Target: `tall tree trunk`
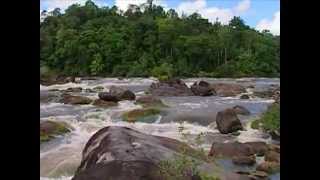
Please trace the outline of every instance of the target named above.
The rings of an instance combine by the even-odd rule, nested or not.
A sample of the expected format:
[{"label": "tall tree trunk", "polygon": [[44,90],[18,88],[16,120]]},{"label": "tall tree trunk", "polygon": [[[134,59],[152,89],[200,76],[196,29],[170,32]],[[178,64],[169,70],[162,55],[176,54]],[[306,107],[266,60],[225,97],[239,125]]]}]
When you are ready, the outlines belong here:
[{"label": "tall tree trunk", "polygon": [[227,49],[225,47],[224,51],[225,50],[224,54],[225,58],[224,61],[225,59],[225,65],[227,62]]}]

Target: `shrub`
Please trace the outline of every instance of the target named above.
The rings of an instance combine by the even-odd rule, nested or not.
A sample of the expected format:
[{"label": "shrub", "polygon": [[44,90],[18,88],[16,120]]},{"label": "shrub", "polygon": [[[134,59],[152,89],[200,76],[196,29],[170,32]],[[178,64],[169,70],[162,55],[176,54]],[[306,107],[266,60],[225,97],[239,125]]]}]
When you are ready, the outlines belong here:
[{"label": "shrub", "polygon": [[169,79],[173,77],[173,70],[174,72],[172,65],[167,63],[164,63],[159,66],[153,68],[151,72],[152,76],[153,76],[159,79],[160,81]]},{"label": "shrub", "polygon": [[275,103],[270,106],[269,106],[268,110],[264,113],[263,114],[261,118],[252,122],[251,127],[251,128],[255,129],[259,129],[261,123],[261,128],[266,131],[270,131],[279,130],[280,128],[280,105]]}]

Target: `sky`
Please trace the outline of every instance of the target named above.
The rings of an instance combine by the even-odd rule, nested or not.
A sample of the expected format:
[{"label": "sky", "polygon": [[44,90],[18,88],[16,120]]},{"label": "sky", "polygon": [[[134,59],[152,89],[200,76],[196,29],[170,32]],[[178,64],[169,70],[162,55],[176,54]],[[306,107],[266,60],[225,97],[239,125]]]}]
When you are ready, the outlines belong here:
[{"label": "sky", "polygon": [[[210,22],[214,22],[218,18],[219,21],[226,25],[233,16],[240,16],[244,20],[246,24],[260,31],[265,29],[270,30],[270,32],[276,35],[280,35],[280,0],[154,0],[154,3],[163,6],[167,10],[171,8],[176,10],[180,16],[183,13],[188,15],[196,12],[200,14],[203,18],[207,18]],[[70,5],[75,3],[84,4],[86,0],[40,0],[40,11],[45,10],[49,11],[57,7],[61,8],[63,10],[67,8]],[[116,5],[122,10],[126,10],[129,4],[134,4],[138,5],[146,2],[148,0],[92,0],[99,6],[111,6]]]}]

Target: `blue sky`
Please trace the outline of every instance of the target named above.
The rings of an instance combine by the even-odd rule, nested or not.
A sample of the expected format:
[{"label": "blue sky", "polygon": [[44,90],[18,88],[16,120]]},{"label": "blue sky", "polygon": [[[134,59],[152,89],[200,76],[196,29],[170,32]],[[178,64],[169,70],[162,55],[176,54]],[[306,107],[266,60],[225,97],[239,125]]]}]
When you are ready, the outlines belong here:
[{"label": "blue sky", "polygon": [[[172,8],[176,10],[180,14],[184,13],[189,14],[196,12],[200,13],[203,17],[208,19],[212,22],[218,18],[220,22],[227,23],[234,16],[239,16],[244,19],[247,24],[259,30],[268,29],[274,34],[280,34],[280,0],[155,0],[155,3],[163,6],[167,9]],[[54,7],[59,7],[63,9],[74,3],[78,3],[82,4],[87,0],[40,0],[40,10],[48,10],[56,8]],[[146,2],[146,0],[93,0],[97,5],[102,6],[110,6],[117,5],[120,9],[125,10],[128,4],[140,4]]]}]

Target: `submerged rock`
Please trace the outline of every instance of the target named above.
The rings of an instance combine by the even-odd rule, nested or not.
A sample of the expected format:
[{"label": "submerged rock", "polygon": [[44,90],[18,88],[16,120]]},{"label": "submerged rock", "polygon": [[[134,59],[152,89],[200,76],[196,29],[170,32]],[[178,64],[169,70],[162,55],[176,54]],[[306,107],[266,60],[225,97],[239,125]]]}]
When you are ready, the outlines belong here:
[{"label": "submerged rock", "polygon": [[164,105],[163,102],[159,98],[149,95],[145,96],[144,96],[137,98],[136,103],[137,104],[139,104],[145,107],[166,107],[165,103]]},{"label": "submerged rock", "polygon": [[118,105],[118,103],[116,102],[110,101],[106,101],[99,99],[97,99],[93,101],[92,105],[105,108],[113,107]]},{"label": "submerged rock", "polygon": [[160,112],[160,110],[153,108],[149,108],[145,109],[135,109],[125,113],[122,116],[125,121],[130,122],[135,122],[139,121],[146,122],[153,122],[158,118],[154,115],[158,115]]},{"label": "submerged rock", "polygon": [[93,100],[87,97],[79,96],[75,96],[67,94],[65,94],[62,96],[62,100],[61,98],[60,103],[69,104],[75,105],[79,105],[90,104],[92,101]]},{"label": "submerged rock", "polygon": [[214,90],[210,88],[210,84],[208,82],[202,81],[198,81],[200,82],[195,82],[191,87],[191,91],[195,94],[193,95],[200,96],[209,96],[214,95],[217,93]]},{"label": "submerged rock", "polygon": [[82,88],[80,87],[76,87],[72,88],[68,88],[67,87],[66,92],[81,92],[82,90]]},{"label": "submerged rock", "polygon": [[243,95],[242,96],[241,94],[240,99],[250,99],[250,96],[245,94]]},{"label": "submerged rock", "polygon": [[247,92],[246,91],[246,90],[243,86],[236,84],[219,83],[215,83],[217,84],[211,84],[211,86],[209,87],[215,91],[218,96],[235,96],[239,94]]},{"label": "submerged rock", "polygon": [[104,89],[105,88],[101,86],[97,86],[93,88],[94,91],[99,92],[103,91]]},{"label": "submerged rock", "polygon": [[194,95],[190,88],[181,80],[179,79],[171,79],[173,80],[164,81],[156,83],[152,83],[150,87],[149,86],[149,91],[152,95],[157,96],[192,96]]},{"label": "submerged rock", "polygon": [[242,124],[241,123],[237,116],[237,115],[234,109],[225,109],[225,110],[218,112],[216,116],[216,122],[218,130],[223,134],[231,133],[239,130],[243,130]]},{"label": "submerged rock", "polygon": [[67,124],[66,123],[50,121],[40,121],[40,143],[48,141],[55,137],[55,136],[63,134],[70,132],[70,131]]}]

